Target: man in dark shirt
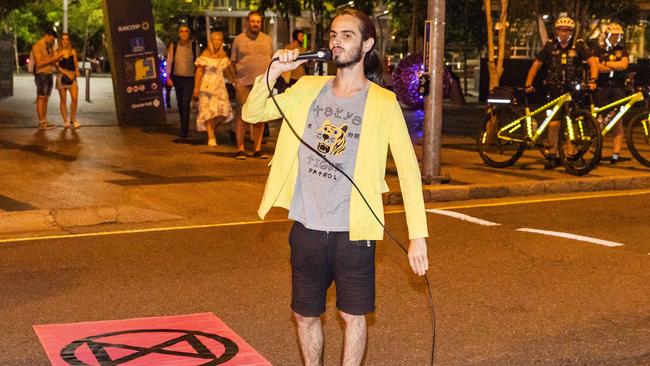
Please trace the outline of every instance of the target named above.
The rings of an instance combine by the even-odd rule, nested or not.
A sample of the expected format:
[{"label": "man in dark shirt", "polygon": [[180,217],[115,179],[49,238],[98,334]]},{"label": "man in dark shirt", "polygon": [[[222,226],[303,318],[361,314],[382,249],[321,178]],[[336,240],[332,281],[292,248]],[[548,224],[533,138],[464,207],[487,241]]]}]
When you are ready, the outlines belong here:
[{"label": "man in dark shirt", "polygon": [[[627,77],[627,70],[629,62],[629,56],[623,40],[624,29],[619,23],[609,23],[605,29],[605,43],[594,50],[593,55],[594,59],[597,60],[598,72],[597,87],[598,85],[597,101],[599,106],[604,106],[617,100],[625,97],[625,84]],[[623,139],[623,126],[622,122],[615,125],[613,133],[613,152],[609,162],[613,164],[618,163]],[[608,123],[608,117],[599,116],[599,122],[604,124]]]},{"label": "man in dark shirt", "polygon": [[[588,81],[590,89],[595,89],[598,69],[595,61],[591,58],[589,50],[582,39],[573,40],[573,32],[575,28],[575,23],[570,17],[561,17],[555,22],[556,39],[548,41],[540,52],[536,55],[536,59],[529,70],[525,86],[528,93],[534,91],[533,82],[537,73],[542,66],[548,68],[544,83],[549,101],[554,99],[567,92],[577,84],[585,81],[585,64],[589,64],[590,76]],[[552,169],[559,165],[559,160],[556,156],[558,139],[559,121],[550,121],[548,135],[549,142],[548,159],[545,165],[545,169]]]}]

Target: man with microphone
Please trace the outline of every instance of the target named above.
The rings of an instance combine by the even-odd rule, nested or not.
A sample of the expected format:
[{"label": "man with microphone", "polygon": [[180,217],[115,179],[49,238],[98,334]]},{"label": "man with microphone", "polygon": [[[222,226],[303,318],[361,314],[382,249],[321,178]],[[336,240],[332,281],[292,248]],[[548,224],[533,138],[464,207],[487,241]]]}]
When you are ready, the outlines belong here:
[{"label": "man with microphone", "polygon": [[[401,110],[394,94],[376,84],[381,78],[381,61],[375,48],[376,34],[372,20],[365,14],[355,9],[346,8],[336,14],[331,25],[329,46],[337,69],[336,76],[303,76],[295,85],[275,98],[284,116],[263,198],[258,212],[262,219],[273,205],[289,209],[289,217],[295,221],[290,234],[292,277],[292,308],[297,322],[298,334],[305,365],[322,365],[323,337],[320,316],[325,311],[326,293],[333,281],[336,285],[337,308],[346,324],[342,365],[360,365],[364,356],[367,335],[366,314],[375,311],[375,241],[383,239],[383,216],[382,193],[389,190],[384,180],[387,152],[389,145],[398,170],[410,239],[408,259],[412,269],[417,275],[425,275],[428,265],[426,239],[428,233],[418,164]],[[282,73],[296,69],[306,61],[297,59],[299,50],[279,50],[273,55],[276,59],[266,73],[257,77],[243,110],[243,119],[251,124],[283,117],[270,97],[265,78],[273,85]],[[290,129],[291,126],[310,148],[301,143]],[[354,180],[361,194],[352,185],[343,172]]]}]

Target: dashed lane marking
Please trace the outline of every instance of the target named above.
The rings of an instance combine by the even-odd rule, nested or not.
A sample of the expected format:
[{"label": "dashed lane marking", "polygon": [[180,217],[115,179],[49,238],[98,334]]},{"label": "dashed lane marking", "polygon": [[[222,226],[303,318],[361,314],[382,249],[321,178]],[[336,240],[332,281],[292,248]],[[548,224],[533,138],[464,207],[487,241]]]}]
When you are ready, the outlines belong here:
[{"label": "dashed lane marking", "polygon": [[[443,208],[448,210],[457,209],[475,208],[492,207],[529,204],[542,203],[559,202],[563,201],[582,200],[600,198],[620,197],[631,196],[646,195],[650,194],[650,190],[644,189],[646,190],[639,190],[624,192],[613,192],[588,194],[577,196],[552,197],[548,198],[532,199],[511,200],[503,202],[477,203],[455,205],[451,205]],[[397,211],[389,211],[391,212],[398,212]]]},{"label": "dashed lane marking", "polygon": [[559,237],[592,243],[602,245],[609,247],[614,247],[623,246],[624,244],[616,242],[599,239],[590,237],[573,234],[562,232],[550,231],[537,229],[527,228],[520,228],[516,231],[535,233],[539,234],[544,235]]},{"label": "dashed lane marking", "polygon": [[433,213],[450,217],[465,221],[476,224],[484,226],[497,226],[501,224],[477,218],[464,214],[451,211],[444,210],[438,209],[427,209],[426,212]]}]

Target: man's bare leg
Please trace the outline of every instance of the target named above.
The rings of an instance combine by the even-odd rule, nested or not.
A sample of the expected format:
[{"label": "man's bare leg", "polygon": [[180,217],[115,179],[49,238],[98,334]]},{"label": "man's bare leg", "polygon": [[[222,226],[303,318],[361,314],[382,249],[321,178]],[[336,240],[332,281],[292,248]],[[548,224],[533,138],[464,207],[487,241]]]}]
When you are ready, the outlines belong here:
[{"label": "man's bare leg", "polygon": [[618,154],[620,154],[621,149],[623,141],[623,122],[619,121],[615,127],[613,135],[613,153]]},{"label": "man's bare leg", "polygon": [[36,110],[39,123],[43,122],[45,119],[44,107],[47,99],[43,96],[39,96],[37,99]]},{"label": "man's bare leg", "polygon": [[551,121],[548,126],[547,141],[549,148],[547,151],[547,160],[544,165],[544,169],[553,169],[559,165],[559,161],[557,157],[558,152],[558,148],[565,148],[565,146],[558,147],[558,141],[560,125],[560,121]]},{"label": "man's bare leg", "polygon": [[345,323],[345,334],[342,366],[358,366],[362,364],[365,352],[367,335],[367,325],[365,315],[352,315],[339,311]]},{"label": "man's bare leg", "polygon": [[322,360],[324,339],[320,317],[305,317],[294,312],[294,316],[296,320],[299,340],[303,356],[304,364],[306,366],[322,366]]},{"label": "man's bare leg", "polygon": [[559,133],[560,123],[559,121],[551,121],[548,126],[548,142],[550,147],[549,152],[551,154],[557,154],[558,144],[558,137]]},{"label": "man's bare leg", "polygon": [[254,146],[254,151],[260,151],[262,146],[263,135],[265,126],[265,123],[258,123],[254,125],[252,125],[252,135]]}]

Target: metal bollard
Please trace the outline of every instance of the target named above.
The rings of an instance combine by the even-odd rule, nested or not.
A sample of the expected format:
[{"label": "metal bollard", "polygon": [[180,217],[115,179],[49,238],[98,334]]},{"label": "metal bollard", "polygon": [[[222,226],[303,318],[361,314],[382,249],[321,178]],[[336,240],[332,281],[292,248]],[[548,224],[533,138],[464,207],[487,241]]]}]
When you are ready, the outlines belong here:
[{"label": "metal bollard", "polygon": [[85,99],[87,102],[91,102],[90,97],[90,79],[91,71],[90,69],[86,69],[84,70],[86,82],[85,87]]}]

